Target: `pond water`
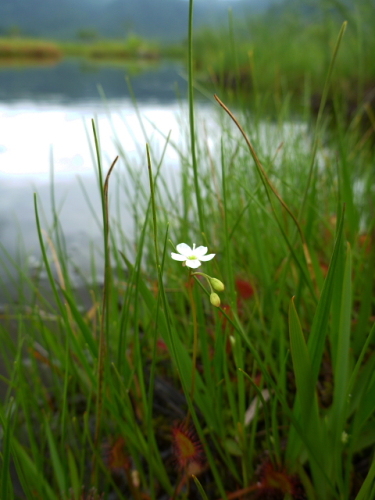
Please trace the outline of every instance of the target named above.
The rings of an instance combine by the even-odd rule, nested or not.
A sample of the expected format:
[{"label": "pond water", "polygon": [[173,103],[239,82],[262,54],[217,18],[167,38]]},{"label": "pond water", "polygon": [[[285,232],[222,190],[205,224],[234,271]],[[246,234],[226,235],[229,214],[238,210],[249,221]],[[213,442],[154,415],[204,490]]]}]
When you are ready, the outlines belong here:
[{"label": "pond water", "polygon": [[[96,124],[99,133],[104,171],[108,169],[114,158],[120,153],[132,167],[141,182],[148,187],[148,178],[145,145],[150,144],[155,166],[161,157],[169,133],[172,142],[186,148],[186,134],[188,117],[187,102],[187,86],[183,65],[176,63],[162,63],[157,66],[138,67],[100,66],[77,60],[68,60],[54,66],[19,68],[0,68],[0,307],[17,299],[17,293],[14,278],[19,274],[13,261],[32,272],[40,264],[40,250],[35,220],[34,197],[35,192],[44,230],[51,229],[54,199],[68,254],[83,274],[89,276],[91,263],[88,257],[91,246],[101,248],[102,236],[95,216],[101,212],[96,174],[97,170],[93,144],[92,119]],[[110,182],[111,201],[115,207],[121,206],[121,224],[131,243],[134,226],[131,210],[133,181],[128,172],[121,160],[114,171],[127,188],[126,196],[116,188],[120,182]],[[306,125],[299,123],[284,123],[281,129],[274,124],[266,123],[257,127],[258,143],[264,143],[267,150],[276,152],[280,143],[295,140],[302,133],[304,142],[306,138]],[[197,127],[204,127],[211,154],[220,151],[217,120],[219,107],[213,100],[196,92]],[[176,149],[168,145],[162,162],[162,174],[177,200],[179,196],[178,181],[181,161]],[[138,202],[147,202],[148,195]],[[136,98],[136,107],[131,95]]]},{"label": "pond water", "polygon": [[[128,67],[99,66],[78,60],[69,60],[51,67],[0,68],[0,258],[0,275],[2,282],[0,289],[0,305],[9,301],[10,278],[17,273],[10,260],[28,258],[31,265],[38,262],[40,255],[33,200],[35,192],[43,215],[43,226],[46,230],[52,222],[51,175],[61,225],[67,242],[68,252],[74,253],[74,259],[84,272],[89,266],[87,255],[88,242],[100,242],[100,231],[93,214],[83,195],[82,184],[89,197],[92,205],[100,214],[100,203],[96,177],[96,163],[93,148],[92,120],[94,119],[99,132],[101,148],[103,153],[103,169],[107,169],[120,150],[124,151],[128,159],[138,164],[143,160],[145,181],[147,177],[145,143],[149,142],[156,159],[164,148],[166,135],[171,132],[173,140],[179,142],[179,116],[186,105],[187,86],[183,66],[176,63],[162,63],[157,66],[138,68],[138,73]],[[173,148],[168,148],[163,164],[166,176],[178,167],[177,156]],[[122,222],[130,235],[132,230],[132,219],[125,214]],[[135,95],[137,110],[132,100],[131,92]],[[131,91],[126,80],[127,76],[130,80]]]}]

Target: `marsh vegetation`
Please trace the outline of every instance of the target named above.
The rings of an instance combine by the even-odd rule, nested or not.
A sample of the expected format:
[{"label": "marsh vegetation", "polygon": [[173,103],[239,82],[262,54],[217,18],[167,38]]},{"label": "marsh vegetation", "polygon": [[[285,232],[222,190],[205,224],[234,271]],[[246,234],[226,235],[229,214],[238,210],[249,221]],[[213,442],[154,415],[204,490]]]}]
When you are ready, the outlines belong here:
[{"label": "marsh vegetation", "polygon": [[[52,203],[52,224],[43,227],[43,210],[36,194],[33,202],[42,258],[33,275],[12,256],[6,256],[20,275],[19,290],[29,289],[28,300],[8,305],[2,312],[0,333],[6,367],[4,400],[0,405],[1,446],[0,497],[6,499],[90,500],[107,499],[183,499],[362,500],[375,498],[375,391],[374,362],[375,306],[374,111],[364,97],[375,73],[369,51],[375,35],[368,34],[368,19],[357,15],[342,23],[340,16],[293,31],[274,30],[271,25],[255,32],[250,50],[236,25],[230,20],[226,44],[213,32],[192,36],[193,1],[190,0],[187,74],[189,94],[185,122],[181,124],[186,140],[179,144],[167,133],[162,151],[152,151],[147,135],[137,163],[117,141],[118,157],[107,163],[94,119],[91,134],[100,204],[94,207],[83,194],[103,235],[98,249],[86,248],[91,273],[84,274],[85,300],[76,288],[70,271],[80,272],[67,250],[59,219],[59,207]],[[196,86],[209,85],[208,74],[216,92],[210,129],[197,119]],[[123,190],[126,199],[130,188],[124,177],[130,180],[134,202],[128,209],[136,227],[130,238],[120,203],[113,210],[109,201],[115,190]],[[178,162],[171,184],[163,170],[165,149],[173,148]],[[48,293],[41,293],[41,276],[47,276]],[[348,95],[352,96],[355,108],[347,110]],[[98,273],[98,253],[104,270]]]}]

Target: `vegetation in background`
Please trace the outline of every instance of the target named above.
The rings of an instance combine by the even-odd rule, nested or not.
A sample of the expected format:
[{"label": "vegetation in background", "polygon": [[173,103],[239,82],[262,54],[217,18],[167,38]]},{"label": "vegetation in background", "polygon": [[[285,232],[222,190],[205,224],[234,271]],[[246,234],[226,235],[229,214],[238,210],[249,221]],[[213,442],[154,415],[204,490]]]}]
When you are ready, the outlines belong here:
[{"label": "vegetation in background", "polygon": [[0,38],[0,61],[7,62],[18,60],[31,60],[37,63],[46,59],[58,62],[62,57],[71,56],[84,57],[99,60],[122,60],[137,59],[141,60],[148,59],[158,59],[162,56],[178,55],[181,56],[182,50],[182,46],[178,48],[166,46],[162,46],[156,42],[148,41],[134,35],[130,35],[126,40],[99,40],[67,42],[46,41],[34,39],[14,38]]},{"label": "vegetation in background", "polygon": [[158,59],[161,55],[160,45],[155,42],[145,40],[135,35],[130,35],[125,41],[117,40],[101,40],[93,41],[88,43],[66,42],[61,45],[64,54],[68,56],[81,56],[96,59],[122,59],[126,60],[130,58],[149,59]]},{"label": "vegetation in background", "polygon": [[18,60],[51,61],[58,61],[63,57],[63,53],[60,47],[55,43],[51,41],[17,38],[0,38],[0,62],[6,63],[10,61]]},{"label": "vegetation in background", "polygon": [[[176,499],[367,500],[375,497],[375,338],[375,247],[373,123],[364,131],[354,122],[341,121],[342,109],[334,106],[335,122],[328,132],[325,108],[330,94],[341,103],[346,88],[336,84],[333,65],[338,68],[347,33],[345,23],[336,31],[334,44],[327,43],[319,92],[322,96],[315,119],[306,106],[303,123],[295,114],[288,89],[294,93],[292,81],[280,79],[283,87],[266,87],[278,102],[277,120],[269,120],[257,72],[254,108],[237,105],[235,113],[217,96],[211,125],[202,121],[194,103],[193,58],[189,60],[189,109],[185,148],[165,136],[165,148],[175,148],[180,164],[171,182],[163,173],[163,154],[156,154],[145,133],[145,151],[137,166],[116,139],[120,154],[110,167],[103,164],[97,128],[93,121],[93,140],[101,205],[93,208],[83,186],[83,197],[90,205],[104,236],[100,253],[105,272],[99,275],[95,253],[88,248],[86,257],[92,261],[92,276],[84,276],[90,296],[89,306],[81,301],[69,272],[73,259],[67,255],[52,188],[53,225],[43,228],[42,208],[35,195],[35,215],[42,253],[41,272],[47,273],[50,290],[48,297],[40,293],[40,276],[32,276],[13,259],[13,266],[21,273],[20,304],[3,313],[0,333],[8,367],[6,400],[0,404],[0,498],[58,500],[139,499]],[[124,206],[109,207],[112,190],[122,190],[131,203],[136,229],[131,237],[123,222]],[[187,258],[207,255],[201,248],[196,255],[180,243],[207,247],[214,257],[195,271],[170,257],[178,252]],[[231,30],[235,87],[240,84],[241,50]],[[313,86],[305,74],[302,88],[309,103]],[[190,22],[189,52],[201,56],[193,46]],[[22,293],[31,290],[32,300],[23,304]],[[282,68],[281,59],[268,63]],[[148,182],[142,172],[147,164]],[[8,333],[16,329],[15,341]]]},{"label": "vegetation in background", "polygon": [[[216,85],[221,85],[235,93],[240,90],[248,96],[258,92],[270,94],[275,100],[285,97],[302,99],[307,88],[310,94],[320,94],[322,86],[336,41],[339,27],[344,21],[348,22],[345,38],[340,49],[332,78],[332,93],[342,96],[354,106],[375,87],[375,34],[373,27],[375,20],[375,4],[368,0],[361,0],[357,2],[333,2],[329,1],[311,2],[286,2],[263,15],[243,20],[237,19],[230,15],[228,25],[220,30],[208,28],[198,30],[194,38],[197,71],[201,73],[203,81],[209,80]],[[223,32],[226,32],[227,43],[223,43]]]},{"label": "vegetation in background", "polygon": [[[261,95],[276,104],[287,97],[297,106],[305,104],[306,94],[311,95],[313,107],[318,108],[322,88],[339,27],[344,21],[348,22],[346,34],[336,61],[331,80],[331,101],[341,99],[340,103],[335,103],[342,109],[346,106],[346,112],[353,115],[353,111],[360,103],[372,101],[375,82],[375,34],[373,27],[375,20],[375,6],[370,0],[361,0],[354,3],[341,1],[297,2],[290,0],[263,13],[240,19],[229,12],[227,26],[197,28],[194,34],[194,63],[198,78],[204,85],[211,84],[217,89],[224,89],[227,95],[235,97]],[[102,39],[94,28],[82,29],[77,32],[78,40],[68,42],[46,41],[20,38],[14,35],[0,39],[0,60],[8,61],[14,58],[30,58],[36,61],[43,59],[58,60],[63,56],[79,56],[105,61],[118,61],[132,59],[147,59],[156,60],[162,57],[176,57],[185,59],[186,43],[169,43],[152,41],[134,34],[128,34],[124,40]]]}]

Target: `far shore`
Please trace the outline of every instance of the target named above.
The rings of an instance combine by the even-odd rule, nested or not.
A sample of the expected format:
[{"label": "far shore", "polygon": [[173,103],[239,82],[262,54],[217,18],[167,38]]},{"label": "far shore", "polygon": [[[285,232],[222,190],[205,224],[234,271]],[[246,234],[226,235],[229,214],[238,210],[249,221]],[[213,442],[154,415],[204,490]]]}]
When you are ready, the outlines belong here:
[{"label": "far shore", "polygon": [[144,40],[136,36],[131,36],[126,39],[120,40],[101,39],[89,41],[58,41],[33,38],[15,37],[0,37],[0,66],[12,64],[16,62],[25,62],[38,64],[46,62],[58,62],[63,58],[69,56],[83,57],[96,60],[112,60],[116,61],[121,60],[156,60],[162,57],[183,57],[184,51],[182,44],[164,45],[157,42]]},{"label": "far shore", "polygon": [[[239,37],[236,46],[236,58],[233,54],[231,46],[224,44],[219,32],[214,30],[200,30],[194,35],[193,57],[196,81],[204,86],[225,92],[231,98],[237,99],[254,97],[255,101],[261,95],[271,101],[271,107],[282,101],[282,95],[292,103],[295,109],[309,101],[313,111],[317,112],[321,103],[323,85],[328,71],[327,47],[322,45],[314,34],[314,23],[309,30],[299,31],[305,37],[298,48],[288,43],[289,36],[272,31],[268,26],[267,44],[255,29],[252,40]],[[123,39],[96,38],[92,39],[65,41],[20,37],[0,37],[0,68],[36,65],[43,66],[57,64],[67,57],[79,57],[100,64],[157,63],[163,59],[186,60],[188,49],[186,41],[170,43],[145,39],[137,35],[131,35]],[[363,50],[361,66],[354,56],[357,41],[353,35],[349,34],[341,48],[326,96],[329,109],[339,106],[350,121],[360,109],[374,109],[375,69],[372,56],[368,60],[368,54],[373,52]],[[274,57],[273,51],[276,46],[283,47],[278,58]],[[328,32],[333,40],[337,36],[336,29]],[[344,34],[345,22],[339,33]]]}]

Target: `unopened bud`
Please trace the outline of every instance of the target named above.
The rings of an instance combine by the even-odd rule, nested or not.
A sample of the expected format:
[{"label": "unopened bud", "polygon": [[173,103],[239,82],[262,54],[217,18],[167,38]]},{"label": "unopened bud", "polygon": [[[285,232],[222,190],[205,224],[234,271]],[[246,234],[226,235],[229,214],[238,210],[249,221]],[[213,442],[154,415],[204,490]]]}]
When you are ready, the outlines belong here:
[{"label": "unopened bud", "polygon": [[213,288],[214,289],[220,292],[223,291],[224,291],[225,287],[223,283],[219,280],[215,278],[210,278],[210,282]]},{"label": "unopened bud", "polygon": [[349,439],[349,436],[344,430],[341,435],[341,441],[344,445],[345,444],[347,443]]},{"label": "unopened bud", "polygon": [[220,307],[220,300],[219,296],[215,293],[211,293],[210,296],[210,300],[211,304],[215,306],[216,307]]}]

